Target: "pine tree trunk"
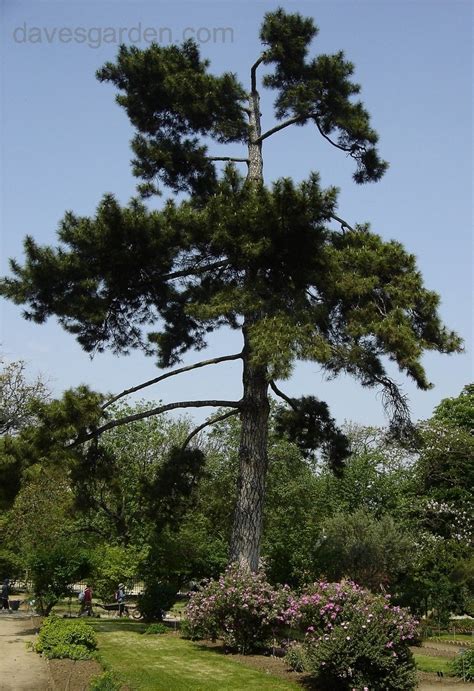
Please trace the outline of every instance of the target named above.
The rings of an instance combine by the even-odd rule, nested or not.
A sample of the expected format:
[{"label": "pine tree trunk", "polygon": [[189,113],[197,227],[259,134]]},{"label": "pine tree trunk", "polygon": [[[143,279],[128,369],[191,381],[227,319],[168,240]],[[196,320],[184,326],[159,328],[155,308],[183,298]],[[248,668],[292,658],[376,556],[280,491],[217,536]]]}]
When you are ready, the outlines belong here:
[{"label": "pine tree trunk", "polygon": [[265,367],[255,366],[250,363],[250,353],[247,341],[244,348],[243,371],[243,393],[241,419],[241,434],[239,452],[239,473],[237,489],[237,502],[235,511],[231,547],[231,561],[253,571],[257,570],[259,561],[267,467],[268,463],[267,450],[269,406],[268,395],[268,384]]},{"label": "pine tree trunk", "polygon": [[[231,561],[253,571],[257,570],[259,562],[267,468],[268,463],[267,448],[269,408],[267,372],[265,366],[256,366],[251,363],[251,351],[247,328],[259,315],[251,314],[246,317],[243,329],[244,340],[243,361],[243,391],[241,421],[241,434],[239,452],[239,473],[237,489],[237,498],[231,542]],[[261,144],[255,141],[261,135],[259,95],[256,89],[255,69],[252,69],[252,89],[249,99],[249,163],[248,182],[258,185],[263,183],[263,164]],[[247,281],[252,284],[254,277],[248,274]]]}]

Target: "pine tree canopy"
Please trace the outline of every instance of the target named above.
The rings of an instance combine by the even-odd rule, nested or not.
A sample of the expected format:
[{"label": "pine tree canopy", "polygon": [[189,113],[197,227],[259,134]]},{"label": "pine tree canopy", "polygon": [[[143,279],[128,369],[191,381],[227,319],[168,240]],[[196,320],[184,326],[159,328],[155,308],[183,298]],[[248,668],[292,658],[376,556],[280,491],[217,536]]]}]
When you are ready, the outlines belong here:
[{"label": "pine tree canopy", "polygon": [[193,201],[169,202],[161,211],[149,211],[136,199],[122,209],[112,196],[105,197],[92,218],[66,214],[58,233],[60,244],[55,248],[38,246],[31,237],[25,240],[26,264],[11,263],[15,278],[3,279],[2,292],[18,304],[28,304],[25,316],[40,323],[55,314],[64,328],[76,335],[83,348],[89,352],[110,348],[118,354],[140,347],[147,353],[157,352],[160,366],[173,365],[186,350],[205,347],[207,334],[224,324],[241,329],[244,314],[256,311],[262,316],[249,327],[254,361],[268,365],[272,378],[288,377],[294,359],[314,360],[333,373],[345,371],[357,375],[364,384],[374,384],[385,375],[381,357],[386,354],[422,388],[429,387],[420,359],[424,350],[455,351],[460,340],[442,326],[437,315],[438,296],[425,289],[414,258],[397,241],[386,242],[363,225],[343,232],[328,227],[336,208],[336,189],[322,190],[316,174],[298,186],[288,179],[277,180],[270,188],[249,186],[230,165],[205,206],[196,206]]}]

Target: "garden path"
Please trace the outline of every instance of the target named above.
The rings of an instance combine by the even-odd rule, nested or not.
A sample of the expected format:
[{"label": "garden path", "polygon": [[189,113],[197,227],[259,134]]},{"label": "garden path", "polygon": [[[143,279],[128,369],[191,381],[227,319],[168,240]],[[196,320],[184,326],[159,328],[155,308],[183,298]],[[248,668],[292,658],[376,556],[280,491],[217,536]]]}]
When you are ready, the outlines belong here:
[{"label": "garden path", "polygon": [[50,691],[54,688],[51,682],[47,662],[38,655],[27,648],[27,644],[33,640],[38,627],[38,618],[22,612],[8,613],[1,612],[0,617],[0,691]]}]

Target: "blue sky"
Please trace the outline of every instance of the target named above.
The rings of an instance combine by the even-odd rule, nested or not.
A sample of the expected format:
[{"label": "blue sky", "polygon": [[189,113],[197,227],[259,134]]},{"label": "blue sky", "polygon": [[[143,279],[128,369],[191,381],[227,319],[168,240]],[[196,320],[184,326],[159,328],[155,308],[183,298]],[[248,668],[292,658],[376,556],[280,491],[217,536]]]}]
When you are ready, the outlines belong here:
[{"label": "blue sky", "polygon": [[[284,175],[302,179],[312,170],[320,171],[323,184],[341,187],[339,213],[350,222],[371,222],[373,230],[385,237],[399,239],[417,258],[427,286],[441,293],[441,315],[466,341],[466,354],[454,356],[428,355],[424,359],[434,390],[421,393],[398,372],[395,376],[409,394],[413,418],[426,418],[442,397],[457,395],[464,384],[473,379],[472,362],[472,7],[470,2],[451,1],[332,1],[284,3],[285,7],[312,16],[321,30],[313,46],[314,52],[333,52],[343,49],[356,66],[356,80],[362,84],[362,96],[380,136],[380,150],[391,166],[381,183],[361,187],[352,182],[352,162],[317,136],[314,128],[289,128],[268,140],[264,149],[266,182]],[[133,133],[124,112],[114,103],[114,88],[95,81],[95,70],[116,54],[120,28],[125,41],[153,36],[152,28],[164,42],[194,33],[215,72],[234,70],[247,85],[250,66],[259,53],[258,30],[264,12],[276,8],[277,2],[9,2],[2,2],[2,167],[1,268],[5,274],[9,256],[21,257],[22,239],[27,232],[43,243],[54,243],[57,224],[66,209],[90,215],[104,192],[113,192],[123,204],[133,195],[136,181],[131,175],[129,141]],[[83,382],[98,390],[115,392],[157,375],[153,360],[138,353],[121,359],[105,353],[91,361],[71,337],[53,322],[40,326],[23,321],[19,307],[4,302],[1,313],[0,351],[9,359],[25,359],[32,373],[42,372],[55,394]],[[300,364],[283,388],[292,395],[312,394],[328,401],[338,421],[348,419],[367,424],[384,424],[380,397],[345,378],[327,382],[314,364]],[[224,364],[170,380],[145,395],[156,400],[240,397],[240,366]],[[223,332],[211,337],[209,356],[241,350],[238,335]],[[261,98],[265,129],[273,124],[271,92]],[[213,39],[213,29],[228,28],[223,42],[221,32]],[[227,153],[242,156],[239,146],[232,146]],[[204,354],[186,356],[186,363],[203,358]],[[206,412],[197,410],[196,419],[202,419]]]}]

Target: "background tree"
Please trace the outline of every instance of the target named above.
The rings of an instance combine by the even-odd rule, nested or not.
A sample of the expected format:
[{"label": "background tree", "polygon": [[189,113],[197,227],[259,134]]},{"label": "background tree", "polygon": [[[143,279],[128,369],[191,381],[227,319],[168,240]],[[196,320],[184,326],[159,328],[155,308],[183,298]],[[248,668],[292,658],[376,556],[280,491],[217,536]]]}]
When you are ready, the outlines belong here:
[{"label": "background tree", "polygon": [[[76,450],[75,459],[71,466],[71,485],[75,499],[75,507],[78,511],[84,529],[123,546],[148,544],[154,531],[161,531],[167,525],[176,523],[185,510],[203,469],[204,456],[198,448],[182,453],[178,452],[190,431],[190,422],[184,418],[175,420],[164,415],[139,420],[112,429],[102,435],[99,445],[95,444],[95,453],[82,453],[79,446]],[[151,406],[140,401],[134,405],[116,404],[111,410],[111,416],[116,417],[139,415]]]},{"label": "background tree", "polygon": [[[68,211],[60,225],[58,247],[39,247],[30,236],[25,241],[26,264],[11,263],[14,277],[2,281],[1,294],[27,307],[26,317],[41,323],[53,314],[89,353],[109,348],[119,354],[136,347],[157,356],[160,367],[171,367],[186,351],[203,349],[208,334],[224,325],[242,332],[243,350],[193,366],[242,360],[242,398],[237,401],[209,399],[170,403],[142,413],[142,418],[177,408],[217,406],[241,417],[237,500],[231,540],[231,558],[255,570],[258,564],[268,458],[269,383],[289,377],[295,360],[314,360],[329,374],[350,373],[368,387],[383,386],[396,427],[407,421],[407,402],[386,373],[385,358],[393,361],[423,389],[430,387],[420,360],[425,350],[453,352],[460,348],[459,338],[442,327],[437,313],[438,297],[424,288],[414,257],[395,241],[385,242],[365,224],[351,226],[336,213],[337,189],[321,189],[317,173],[298,185],[285,178],[266,188],[263,178],[263,144],[289,125],[311,125],[327,141],[356,161],[355,182],[378,181],[388,165],[377,155],[377,135],[361,102],[354,99],[361,87],[351,80],[354,68],[342,52],[310,58],[307,51],[318,30],[311,19],[279,9],[265,15],[260,34],[263,49],[250,70],[250,84],[246,90],[233,74],[211,75],[194,42],[168,47],[153,45],[145,50],[121,46],[116,61],[101,68],[97,77],[118,87],[117,101],[126,111],[137,133],[132,142],[134,173],[141,179],[140,192],[146,196],[158,192],[155,181],[172,191],[188,193],[188,199],[167,202],[161,210],[150,210],[137,200],[122,208],[110,194],[103,198],[94,217],[80,217]],[[288,401],[293,414],[285,420],[302,447],[320,442],[335,467],[348,453],[325,404],[313,398]],[[263,132],[257,74],[264,65],[263,87],[274,89],[276,125]],[[242,143],[247,149],[237,159],[208,151],[208,144]],[[82,442],[131,419],[127,416],[90,427]],[[232,163],[247,164],[247,178],[238,174]],[[232,162],[221,175],[216,166],[220,160]]]},{"label": "background tree", "polygon": [[26,579],[32,582],[33,591],[40,610],[47,615],[61,597],[72,594],[72,584],[88,575],[91,568],[91,544],[85,535],[78,532],[73,513],[72,496],[66,473],[57,468],[52,471],[37,465],[30,468],[12,508],[6,516],[3,535],[6,546],[15,552],[17,563]]},{"label": "background tree", "polygon": [[26,365],[22,360],[9,363],[0,360],[1,371],[0,376],[0,469],[2,480],[0,487],[0,510],[8,508],[12,503],[20,488],[21,480],[21,466],[8,452],[8,443],[10,438],[15,436],[24,428],[34,423],[36,419],[35,410],[37,404],[48,400],[49,392],[45,383],[39,376],[35,379],[29,379],[26,374]]}]

